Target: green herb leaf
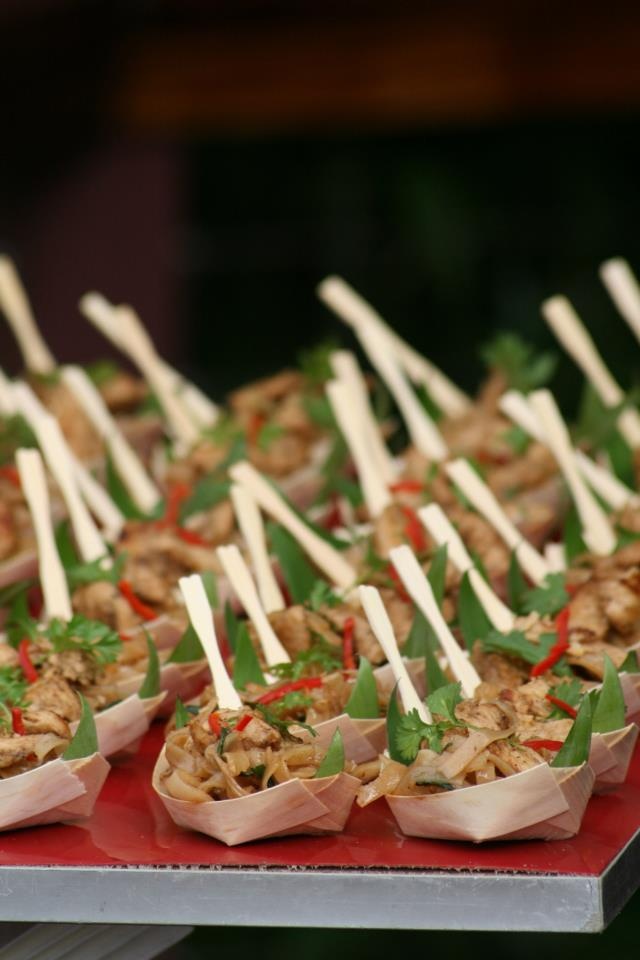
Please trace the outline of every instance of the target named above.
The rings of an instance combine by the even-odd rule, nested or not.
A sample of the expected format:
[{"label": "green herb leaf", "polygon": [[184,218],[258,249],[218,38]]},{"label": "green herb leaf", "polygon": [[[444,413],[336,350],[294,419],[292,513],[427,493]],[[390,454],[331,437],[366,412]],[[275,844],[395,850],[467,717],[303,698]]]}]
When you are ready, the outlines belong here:
[{"label": "green herb leaf", "polygon": [[19,666],[4,666],[0,668],[0,702],[7,704],[13,707],[23,707],[23,698],[28,686],[23,673]]},{"label": "green herb leaf", "polygon": [[108,566],[104,561],[108,558],[103,557],[97,560],[70,566],[65,571],[69,586],[72,590],[79,586],[101,581],[105,581],[115,584],[122,578],[122,574],[127,557],[124,552],[113,558],[112,566]]},{"label": "green herb leaf", "polygon": [[565,589],[565,574],[560,572],[547,574],[542,585],[527,591],[523,598],[522,608],[525,613],[535,612],[540,614],[553,616],[565,607],[569,601],[569,595]]},{"label": "green herb leaf", "polygon": [[[516,630],[511,631],[507,634],[502,634],[497,631],[492,630],[483,641],[483,650],[488,653],[498,653],[524,660],[531,664],[536,664],[547,656],[551,647],[556,641],[558,636],[554,633],[542,634],[537,644],[528,640],[523,632]],[[555,675],[572,675],[563,658],[552,668]]]},{"label": "green herb leaf", "polygon": [[563,745],[549,765],[555,767],[571,767],[580,765],[588,760],[591,742],[592,724],[592,710],[591,697],[587,694],[583,698],[576,718]]},{"label": "green herb leaf", "polygon": [[[572,678],[571,680],[563,682],[549,689],[549,694],[561,700],[570,706],[577,707],[581,700],[584,692],[582,682],[577,678]],[[555,706],[549,715],[548,719],[566,719],[567,713],[559,707]]]},{"label": "green herb leaf", "polygon": [[411,761],[405,760],[397,744],[397,739],[402,717],[399,706],[398,699],[397,683],[390,697],[387,711],[386,724],[388,751],[392,760],[408,765]]},{"label": "green herb leaf", "polygon": [[427,696],[426,702],[432,715],[440,716],[452,723],[456,724],[455,708],[462,701],[461,690],[461,682],[449,683],[434,690]]},{"label": "green herb leaf", "polygon": [[103,359],[85,365],[84,370],[95,386],[99,387],[116,377],[119,373],[119,367],[114,361],[107,359]]},{"label": "green herb leaf", "polygon": [[465,573],[462,579],[459,592],[458,607],[458,619],[463,638],[467,649],[471,650],[476,640],[484,640],[491,630],[491,624],[482,606],[478,600],[469,579],[468,573]]},{"label": "green herb leaf", "polygon": [[107,489],[111,497],[126,519],[148,520],[149,516],[141,511],[134,503],[126,487],[122,481],[116,469],[112,459],[109,453],[106,454],[106,483]]},{"label": "green herb leaf", "polygon": [[316,425],[326,430],[337,430],[337,425],[329,402],[327,397],[323,396],[308,395],[303,398],[303,407],[309,418]]},{"label": "green herb leaf", "polygon": [[258,433],[257,444],[260,450],[267,452],[275,441],[285,434],[285,430],[281,425],[274,423],[265,423]]},{"label": "green herb leaf", "polygon": [[0,419],[0,464],[6,464],[13,461],[16,450],[20,448],[33,448],[38,446],[35,436],[27,422],[20,414]]},{"label": "green herb leaf", "polygon": [[341,649],[330,643],[318,633],[312,633],[313,641],[308,649],[299,651],[290,662],[275,665],[270,668],[271,672],[282,679],[291,679],[295,680],[305,676],[331,673],[342,667],[342,653]]},{"label": "green herb leaf", "polygon": [[377,688],[371,664],[364,656],[360,658],[356,681],[343,711],[353,719],[370,719],[377,718],[380,714]]},{"label": "green herb leaf", "polygon": [[427,576],[430,585],[438,606],[441,607],[445,593],[447,561],[448,551],[447,544],[445,543],[437,548],[432,557]]},{"label": "green herb leaf", "polygon": [[633,490],[636,490],[636,483],[633,451],[623,436],[617,428],[606,444],[605,448],[609,457],[610,463],[614,473],[619,479]]},{"label": "green herb leaf", "polygon": [[628,673],[640,673],[640,664],[636,650],[630,650],[625,659],[619,668],[619,673],[625,672]]},{"label": "green herb leaf", "polygon": [[442,411],[433,399],[423,384],[419,384],[414,387],[414,390],[420,402],[420,403],[427,413],[436,423],[442,419]]},{"label": "green herb leaf", "polygon": [[180,698],[176,696],[175,709],[175,729],[181,729],[189,723],[191,719],[191,715]]},{"label": "green herb leaf", "polygon": [[327,339],[310,348],[306,348],[300,351],[297,360],[297,364],[302,374],[311,384],[320,385],[333,377],[330,359],[331,354],[340,348],[340,344],[335,339]]},{"label": "green herb leaf", "polygon": [[511,552],[508,574],[507,577],[507,591],[510,608],[517,613],[522,613],[524,598],[527,592],[527,585],[521,570],[515,551]]},{"label": "green herb leaf", "polygon": [[413,659],[418,659],[426,655],[427,650],[439,650],[439,645],[435,633],[421,611],[415,606],[411,629],[402,648],[402,652],[403,656]]},{"label": "green herb leaf", "polygon": [[147,645],[148,655],[148,664],[146,674],[138,692],[139,699],[146,699],[158,696],[160,689],[160,664],[157,650],[150,635],[145,631],[145,637]]},{"label": "green herb leaf", "polygon": [[91,708],[82,695],[78,693],[82,710],[80,720],[75,734],[63,756],[63,760],[73,760],[88,757],[98,752],[98,740],[94,717]]},{"label": "green herb leaf", "polygon": [[197,483],[192,493],[181,505],[179,512],[180,523],[184,523],[192,515],[210,510],[229,497],[231,482],[226,480],[219,481],[207,475]]},{"label": "green herb leaf", "polygon": [[297,542],[285,528],[270,522],[267,526],[267,531],[272,548],[279,562],[283,577],[293,601],[297,604],[304,603],[311,595],[317,580],[317,575]]},{"label": "green herb leaf", "polygon": [[514,425],[502,435],[502,439],[511,447],[516,456],[521,456],[525,454],[531,441],[529,435],[523,428],[518,425]]},{"label": "green herb leaf", "polygon": [[578,514],[574,505],[572,504],[565,517],[564,532],[564,543],[567,562],[569,564],[577,557],[588,552],[588,549],[582,537],[582,526]]},{"label": "green herb leaf", "polygon": [[228,644],[232,652],[235,653],[236,647],[236,640],[238,628],[240,622],[235,613],[229,601],[226,601],[225,605],[224,614],[225,631]]},{"label": "green herb leaf", "polygon": [[100,621],[91,620],[79,614],[75,614],[68,623],[57,618],[52,619],[47,627],[38,630],[37,636],[48,638],[55,652],[62,652],[68,650],[80,650],[91,655],[102,665],[115,662],[122,648],[122,642],[119,637],[118,633]]},{"label": "green herb leaf", "polygon": [[593,732],[600,733],[605,733],[623,728],[625,724],[625,705],[624,696],[618,673],[609,656],[604,654],[604,672],[603,681],[593,714]]},{"label": "green herb leaf", "polygon": [[312,610],[317,611],[323,606],[335,607],[341,602],[339,597],[336,595],[327,582],[318,578],[315,582],[309,595],[307,603]]},{"label": "green herb leaf", "polygon": [[81,561],[76,549],[71,532],[69,521],[66,518],[58,523],[55,530],[55,540],[56,546],[60,559],[65,570],[72,567],[79,565]]},{"label": "green herb leaf", "polygon": [[336,729],[324,758],[320,764],[315,775],[316,780],[326,777],[334,776],[340,773],[344,770],[345,760],[344,744],[340,730]]},{"label": "green herb leaf", "polygon": [[245,623],[239,623],[235,636],[235,656],[233,668],[233,684],[238,689],[245,689],[249,682],[264,685],[266,681],[255,650],[249,636]]},{"label": "green herb leaf", "polygon": [[426,741],[430,749],[437,753],[442,752],[442,735],[444,727],[439,724],[427,724],[422,721],[417,710],[413,709],[401,717],[396,732],[395,745],[403,763],[409,764],[414,761],[424,741]]},{"label": "green herb leaf", "polygon": [[449,682],[439,663],[436,653],[431,648],[427,647],[425,655],[426,681],[427,691],[434,692],[440,688],[446,686]]},{"label": "green herb leaf", "polygon": [[499,332],[492,341],[481,349],[482,360],[491,368],[500,370],[506,379],[509,387],[525,393],[545,385],[554,374],[558,359],[555,354],[548,352],[536,353],[536,348],[522,339],[519,334],[512,332]]},{"label": "green herb leaf", "polygon": [[218,589],[215,574],[210,570],[205,570],[199,573],[203,584],[208,601],[212,609],[218,609],[219,603]]},{"label": "green herb leaf", "polygon": [[173,650],[166,663],[188,663],[197,661],[205,657],[205,653],[199,638],[193,626],[189,624],[178,643]]}]

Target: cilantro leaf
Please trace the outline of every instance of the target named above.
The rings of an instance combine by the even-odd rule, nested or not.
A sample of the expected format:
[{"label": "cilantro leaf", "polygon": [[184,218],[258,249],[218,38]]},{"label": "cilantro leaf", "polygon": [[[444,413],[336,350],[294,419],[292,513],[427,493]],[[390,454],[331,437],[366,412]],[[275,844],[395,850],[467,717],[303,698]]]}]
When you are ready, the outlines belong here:
[{"label": "cilantro leaf", "polygon": [[517,333],[504,331],[497,334],[492,341],[484,346],[481,351],[482,360],[491,368],[499,370],[507,381],[509,387],[526,393],[546,384],[554,374],[558,358],[554,353],[544,352],[536,353],[535,347],[527,342]]},{"label": "cilantro leaf", "polygon": [[77,613],[68,623],[58,618],[53,618],[46,628],[37,629],[36,637],[44,637],[48,639],[55,653],[70,650],[80,650],[93,656],[99,664],[103,665],[114,662],[117,658],[122,646],[118,633],[102,622],[91,620]]},{"label": "cilantro leaf", "polygon": [[[584,692],[582,682],[577,678],[570,679],[548,689],[549,694],[561,700],[565,703],[573,707],[577,707],[581,700]],[[553,709],[549,715],[548,719],[566,719],[567,713],[555,705]]]},{"label": "cilantro leaf", "polygon": [[461,682],[449,683],[434,690],[427,697],[426,701],[430,711],[434,715],[443,717],[448,721],[455,724],[457,722],[455,714],[455,708],[462,701],[461,690]]},{"label": "cilantro leaf", "polygon": [[100,581],[105,581],[115,584],[121,579],[124,566],[126,562],[126,554],[122,553],[114,558],[110,567],[105,564],[105,557],[89,562],[76,564],[65,569],[66,577],[71,590],[79,586]]},{"label": "cilantro leaf", "polygon": [[333,373],[330,360],[331,354],[340,348],[340,344],[334,339],[326,339],[313,346],[300,351],[297,360],[297,364],[302,374],[311,384],[320,385],[333,377]]},{"label": "cilantro leaf", "polygon": [[319,779],[326,777],[334,776],[340,773],[344,770],[345,760],[345,755],[343,739],[338,727],[334,733],[324,758],[320,764],[314,778]]},{"label": "cilantro leaf", "polygon": [[23,706],[23,698],[28,685],[20,666],[4,666],[0,668],[0,702],[7,704],[14,707],[19,707]]},{"label": "cilantro leaf", "polygon": [[313,642],[308,649],[299,651],[290,662],[275,665],[270,668],[271,672],[283,679],[299,679],[304,676],[335,672],[342,667],[341,649],[329,643],[325,638],[318,634],[313,634]]},{"label": "cilantro leaf", "polygon": [[569,603],[569,595],[565,588],[565,574],[561,572],[548,573],[542,585],[527,591],[523,597],[522,608],[525,613],[535,612],[544,615],[555,615]]},{"label": "cilantro leaf", "polygon": [[312,610],[317,611],[323,606],[336,607],[340,602],[340,598],[336,595],[327,582],[321,579],[317,579],[314,584],[308,597],[307,603]]},{"label": "cilantro leaf", "polygon": [[430,749],[437,753],[441,753],[443,748],[442,741],[443,727],[439,724],[427,724],[422,721],[417,710],[413,709],[401,717],[396,733],[395,744],[403,762],[409,764],[414,761],[424,741],[426,741]]}]

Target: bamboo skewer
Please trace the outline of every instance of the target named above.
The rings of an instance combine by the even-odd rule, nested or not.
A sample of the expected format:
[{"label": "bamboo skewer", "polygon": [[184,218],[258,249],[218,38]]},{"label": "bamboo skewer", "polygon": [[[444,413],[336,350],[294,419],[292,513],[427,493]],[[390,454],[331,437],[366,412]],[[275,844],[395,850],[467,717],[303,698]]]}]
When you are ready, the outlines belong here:
[{"label": "bamboo skewer", "polygon": [[404,545],[390,550],[390,559],[404,586],[415,604],[420,610],[435,632],[443,652],[455,677],[461,684],[462,691],[466,697],[471,697],[482,680],[465,654],[458,645],[444,619],[433,594],[431,587],[415,555],[408,546]]},{"label": "bamboo skewer", "polygon": [[609,555],[615,548],[616,542],[615,534],[605,513],[592,495],[576,465],[573,449],[566,426],[560,414],[552,394],[547,390],[537,390],[530,395],[529,402],[540,420],[550,448],[566,480],[581,521],[583,540],[591,552],[600,555]]},{"label": "bamboo skewer", "polygon": [[84,562],[91,562],[108,556],[108,549],[97,528],[79,491],[73,460],[57,420],[42,408],[29,387],[25,383],[17,382],[12,387],[17,408],[34,432],[39,446],[45,458],[48,468],[59,488],[67,508],[77,545]]},{"label": "bamboo skewer", "polygon": [[262,606],[257,590],[249,570],[236,545],[217,547],[216,553],[228,580],[255,628],[268,666],[290,662],[290,657],[275,633]]},{"label": "bamboo skewer", "polygon": [[476,568],[459,535],[438,504],[433,503],[418,510],[418,517],[437,544],[446,544],[448,558],[461,574],[468,574],[470,584],[476,596],[494,627],[501,632],[507,632],[513,628],[516,616],[497,596]]},{"label": "bamboo skewer", "polygon": [[242,708],[242,702],[230,679],[225,667],[218,644],[211,610],[202,579],[197,573],[179,579],[179,586],[186,606],[190,621],[200,640],[208,662],[213,680],[213,684],[219,708],[223,709],[238,710]]},{"label": "bamboo skewer", "polygon": [[96,327],[121,350],[127,354],[139,369],[160,402],[173,438],[185,450],[191,448],[198,440],[199,432],[175,393],[172,379],[167,373],[148,334],[132,315],[130,308],[115,308],[97,293],[88,293],[80,299],[80,309],[90,321]]},{"label": "bamboo skewer", "polygon": [[414,383],[424,386],[437,404],[446,415],[453,417],[461,416],[471,408],[471,399],[446,377],[442,372],[397,335],[386,323],[373,307],[339,276],[329,276],[320,284],[317,291],[320,299],[344,321],[355,329],[372,328],[384,334],[407,373]]},{"label": "bamboo skewer", "polygon": [[371,449],[367,443],[367,437],[362,419],[359,415],[357,404],[354,404],[352,392],[344,382],[335,380],[326,383],[325,390],[335,418],[344,437],[355,464],[367,508],[372,518],[378,517],[392,502],[392,497],[379,472],[375,463]]},{"label": "bamboo skewer", "polygon": [[371,409],[366,383],[354,354],[347,350],[333,351],[330,357],[330,363],[336,379],[345,385],[350,390],[351,402],[355,407],[366,435],[366,440],[378,473],[386,485],[392,484],[398,478],[399,470],[392,456],[385,445],[379,426]]},{"label": "bamboo skewer", "polygon": [[95,386],[82,368],[68,365],[61,368],[61,376],[101,437],[111,456],[115,467],[136,506],[144,513],[151,513],[161,499],[161,493],[151,479],[137,455],[126,439]]},{"label": "bamboo skewer", "polygon": [[49,498],[42,459],[39,451],[28,449],[19,449],[16,453],[16,464],[19,472],[22,488],[32,519],[38,549],[40,580],[43,592],[45,609],[48,619],[59,618],[67,622],[71,619],[72,611],[68,588],[64,571],[56,548],[53,528],[51,519]]},{"label": "bamboo skewer", "polygon": [[564,572],[567,567],[565,545],[561,543],[546,543],[544,556],[551,572],[555,573]]},{"label": "bamboo skewer", "polygon": [[277,490],[246,460],[230,466],[229,472],[231,479],[246,489],[252,496],[260,508],[287,529],[322,572],[341,590],[349,589],[357,579],[356,571],[338,551],[309,528],[285,502]]},{"label": "bamboo skewer", "polygon": [[267,546],[264,528],[260,512],[254,500],[247,490],[238,484],[232,484],[230,494],[237,522],[249,552],[256,578],[258,590],[262,605],[267,613],[284,610],[286,604],[274,573]]},{"label": "bamboo skewer", "polygon": [[375,587],[363,585],[358,590],[359,597],[365,614],[373,632],[381,646],[391,667],[405,711],[408,712],[415,709],[424,723],[432,723],[432,717],[428,708],[418,695],[413,685],[399,651],[391,622],[383,603],[379,592]]},{"label": "bamboo skewer", "polygon": [[[542,305],[543,315],[558,339],[592,385],[606,407],[614,407],[624,402],[625,394],[604,363],[591,337],[567,298],[559,295],[545,301]],[[640,416],[637,410],[627,407],[619,414],[618,427],[626,440],[632,448],[640,447]]]},{"label": "bamboo skewer", "polygon": [[600,268],[600,277],[620,313],[640,342],[640,286],[628,262],[622,258],[613,258],[603,263]]},{"label": "bamboo skewer", "polygon": [[38,328],[25,291],[12,260],[6,256],[0,256],[0,306],[4,312],[16,338],[27,369],[35,374],[44,375],[52,373],[55,368],[55,361]]},{"label": "bamboo skewer", "polygon": [[519,564],[527,576],[537,584],[542,583],[549,571],[544,559],[539,553],[522,535],[506,514],[491,490],[464,459],[459,459],[446,464],[445,469],[450,479],[458,486],[474,507],[493,527],[509,548],[514,551]]},{"label": "bamboo skewer", "polygon": [[0,368],[0,417],[10,417],[15,415],[17,411],[14,398],[12,392],[12,386],[11,382]]}]

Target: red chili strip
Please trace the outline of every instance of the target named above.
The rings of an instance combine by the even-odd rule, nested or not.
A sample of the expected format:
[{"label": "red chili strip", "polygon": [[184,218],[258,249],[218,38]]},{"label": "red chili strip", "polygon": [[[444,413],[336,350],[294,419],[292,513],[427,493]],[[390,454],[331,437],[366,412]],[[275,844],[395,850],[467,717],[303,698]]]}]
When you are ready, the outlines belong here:
[{"label": "red chili strip", "polygon": [[184,527],[177,527],[176,532],[177,536],[186,543],[199,546],[209,547],[210,545],[207,541],[196,532]]},{"label": "red chili strip", "polygon": [[577,712],[575,708],[561,699],[547,693],[544,698],[553,704],[573,718],[576,718]]},{"label": "red chili strip", "polygon": [[552,751],[558,751],[563,745],[562,741],[541,739],[537,740],[532,740],[524,741],[522,745],[535,750],[544,749]]},{"label": "red chili strip", "polygon": [[424,529],[414,510],[406,505],[400,505],[400,508],[406,519],[405,533],[417,553],[425,552],[426,547],[426,539]]},{"label": "red chili strip", "polygon": [[214,735],[220,737],[222,730],[222,728],[218,714],[215,711],[209,714],[208,720],[209,726]]},{"label": "red chili strip", "polygon": [[557,642],[551,647],[547,656],[532,667],[530,674],[531,677],[536,677],[541,675],[554,666],[558,662],[569,646],[569,619],[570,613],[569,606],[565,606],[558,614],[555,621],[557,636]]},{"label": "red chili strip", "polygon": [[330,496],[330,501],[331,505],[329,510],[323,519],[322,524],[324,528],[331,531],[341,526],[343,521],[339,501],[339,497],[334,492]]},{"label": "red chili strip", "polygon": [[235,727],[235,732],[240,732],[246,728],[253,718],[250,714],[245,714],[238,722]]},{"label": "red chili strip", "polygon": [[191,495],[191,487],[185,483],[177,483],[172,486],[167,495],[165,511],[164,515],[157,525],[163,527],[177,525],[181,504]]},{"label": "red chili strip", "polygon": [[393,565],[394,564],[389,563],[386,568],[386,573],[393,582],[397,594],[402,601],[411,604],[413,602],[408,594],[400,577]]},{"label": "red chili strip", "polygon": [[21,488],[20,474],[17,468],[11,464],[0,467],[0,477],[5,479],[14,486],[19,489]]},{"label": "red chili strip", "polygon": [[29,651],[30,642],[28,638],[24,638],[19,642],[18,651],[19,664],[28,683],[35,683],[38,679],[38,673],[30,658]]},{"label": "red chili strip", "polygon": [[158,615],[154,609],[149,606],[136,595],[129,581],[125,580],[120,580],[117,585],[120,593],[126,599],[133,611],[139,615],[143,619],[147,621],[156,619]]},{"label": "red chili strip", "polygon": [[424,491],[424,484],[419,481],[410,479],[404,479],[390,484],[388,488],[391,493],[420,493]]},{"label": "red chili strip", "polygon": [[342,636],[342,650],[343,668],[346,670],[356,670],[356,665],[354,651],[354,642],[355,620],[353,617],[349,617],[344,621]]},{"label": "red chili strip", "polygon": [[264,414],[257,412],[252,414],[248,424],[246,433],[248,444],[252,446],[256,445],[258,441],[260,433],[266,422],[266,418]]},{"label": "red chili strip", "polygon": [[286,683],[275,689],[268,691],[255,701],[260,704],[265,705],[278,700],[285,696],[287,693],[299,690],[317,688],[322,686],[323,680],[321,677],[308,677]]},{"label": "red chili strip", "polygon": [[27,590],[27,604],[29,615],[34,619],[39,619],[44,605],[44,600],[42,590],[40,584],[34,584]]},{"label": "red chili strip", "polygon": [[24,727],[22,709],[15,707],[10,708],[12,720],[12,731],[18,735],[25,735],[26,732]]}]

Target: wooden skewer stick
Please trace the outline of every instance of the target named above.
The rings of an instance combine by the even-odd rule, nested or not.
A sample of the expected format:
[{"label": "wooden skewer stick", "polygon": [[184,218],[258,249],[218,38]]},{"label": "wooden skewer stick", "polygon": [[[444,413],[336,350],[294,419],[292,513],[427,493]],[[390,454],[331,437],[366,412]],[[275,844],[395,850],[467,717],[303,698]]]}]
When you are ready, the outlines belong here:
[{"label": "wooden skewer stick", "polygon": [[547,390],[539,390],[531,393],[529,397],[529,403],[541,422],[550,448],[564,476],[575,504],[581,522],[583,540],[591,552],[600,555],[609,555],[616,547],[616,538],[607,516],[588,488],[576,464],[574,452],[568,432],[551,392]]},{"label": "wooden skewer stick", "polygon": [[190,621],[203,647],[213,679],[213,684],[219,708],[223,709],[238,710],[242,708],[242,701],[231,681],[225,667],[218,644],[211,610],[202,579],[198,573],[180,578],[179,585],[186,606]]},{"label": "wooden skewer stick", "polygon": [[[543,315],[558,339],[592,385],[606,407],[614,407],[623,402],[625,398],[624,393],[604,363],[591,337],[567,298],[563,296],[555,296],[545,301],[542,305]],[[618,426],[624,437],[632,448],[640,447],[640,416],[637,410],[628,407],[622,410],[618,419]]]},{"label": "wooden skewer stick", "polygon": [[257,590],[249,570],[236,545],[228,545],[217,548],[216,553],[232,588],[236,594],[255,628],[268,666],[290,662],[290,657],[272,628],[260,601]]},{"label": "wooden skewer stick", "polygon": [[378,471],[368,444],[366,432],[356,404],[353,399],[353,393],[345,383],[337,380],[325,383],[325,390],[334,415],[355,464],[367,508],[372,518],[378,517],[392,502],[391,494]]},{"label": "wooden skewer stick", "polygon": [[356,330],[358,338],[373,365],[393,396],[404,420],[412,442],[419,451],[431,460],[440,461],[446,457],[448,452],[443,439],[435,423],[428,414],[409,385],[395,357],[389,348],[388,340],[380,331],[373,327],[361,327]]},{"label": "wooden skewer stick", "polygon": [[461,683],[462,691],[466,697],[472,697],[482,680],[470,661],[458,645],[445,621],[439,608],[430,585],[415,555],[406,544],[390,550],[390,559],[407,591],[416,605],[430,624],[436,634],[442,650],[457,681]]},{"label": "wooden skewer stick", "polygon": [[12,387],[11,382],[6,376],[0,368],[0,417],[10,417],[15,415],[17,411],[12,393]]},{"label": "wooden skewer stick", "polygon": [[[589,457],[582,451],[574,449],[574,457],[579,470],[588,483],[603,500],[616,511],[628,506],[640,506],[640,497],[609,470]],[[517,391],[511,390],[504,393],[499,401],[499,408],[534,439],[546,446],[548,442],[538,418],[524,395]]]},{"label": "wooden skewer stick", "polygon": [[90,293],[82,297],[79,308],[87,317],[104,335],[129,356],[139,369],[158,399],[166,418],[171,434],[180,447],[186,450],[192,447],[198,440],[199,432],[175,393],[173,383],[163,367],[150,338],[142,326],[131,321],[131,314],[129,308],[122,307],[114,308],[100,294]]},{"label": "wooden skewer stick", "polygon": [[544,559],[538,552],[523,536],[506,514],[493,493],[465,459],[459,459],[446,464],[445,469],[450,479],[458,486],[474,507],[493,527],[509,548],[514,552],[521,567],[527,576],[537,584],[541,584],[549,571]]},{"label": "wooden skewer stick", "polygon": [[385,334],[405,370],[414,383],[424,386],[437,404],[446,415],[453,417],[459,416],[470,410],[471,399],[446,377],[440,370],[397,335],[386,323],[373,307],[339,276],[329,276],[320,284],[317,291],[320,299],[344,321],[354,328],[372,327]]},{"label": "wooden skewer stick", "polygon": [[74,465],[70,452],[57,420],[42,407],[28,385],[17,381],[13,386],[13,393],[17,408],[32,429],[46,461],[48,468],[59,488],[67,508],[77,545],[83,562],[91,562],[108,556],[108,549],[94,522],[79,491]]},{"label": "wooden skewer stick", "polygon": [[547,543],[545,547],[545,559],[551,572],[564,572],[567,566],[566,559],[566,553],[564,544],[560,543]]},{"label": "wooden skewer stick", "polygon": [[600,268],[600,277],[616,306],[619,312],[626,321],[636,336],[640,341],[640,286],[627,260],[620,258],[613,258],[603,263]]},{"label": "wooden skewer stick", "polygon": [[72,616],[72,609],[65,574],[57,551],[50,510],[50,504],[42,459],[38,450],[28,449],[19,449],[16,453],[16,463],[19,473],[23,492],[32,518],[38,550],[40,580],[43,592],[46,614],[48,619],[59,618],[68,622]]},{"label": "wooden skewer stick", "polygon": [[249,492],[238,484],[232,484],[230,494],[237,522],[249,552],[256,578],[258,590],[262,605],[267,613],[284,610],[286,606],[285,601],[274,573],[267,546],[264,528],[259,508]]},{"label": "wooden skewer stick", "polygon": [[99,520],[104,538],[110,543],[114,543],[120,535],[125,524],[126,519],[109,494],[100,484],[86,467],[74,457],[74,463],[77,480],[82,495],[93,515]]},{"label": "wooden skewer stick", "polygon": [[12,260],[6,256],[0,256],[0,306],[4,312],[16,338],[27,369],[34,373],[42,375],[51,373],[55,368],[55,361],[38,328],[25,291]]},{"label": "wooden skewer stick", "polygon": [[288,530],[319,569],[341,590],[350,589],[357,579],[357,573],[338,551],[309,528],[286,503],[281,496],[261,474],[246,460],[230,466],[229,474],[233,480],[245,488],[252,496],[260,508]]},{"label": "wooden skewer stick", "polygon": [[428,708],[418,695],[413,685],[399,651],[392,625],[377,588],[371,586],[361,585],[358,591],[360,600],[364,611],[372,630],[384,652],[393,673],[405,711],[408,712],[415,709],[424,723],[432,723],[432,716]]},{"label": "wooden skewer stick", "polygon": [[330,363],[336,379],[345,384],[351,392],[352,402],[355,406],[360,417],[366,434],[366,439],[379,474],[386,485],[392,484],[397,478],[400,470],[386,446],[379,426],[371,408],[366,383],[354,354],[349,351],[341,350],[333,352],[330,356]]},{"label": "wooden skewer stick", "polygon": [[161,493],[151,479],[137,455],[126,439],[95,386],[82,368],[69,365],[61,368],[61,376],[101,437],[111,456],[115,467],[135,504],[143,513],[151,513],[161,499]]},{"label": "wooden skewer stick", "polygon": [[468,574],[470,584],[476,596],[494,627],[501,632],[507,632],[512,629],[516,618],[514,612],[509,609],[494,592],[475,566],[471,557],[467,551],[459,534],[438,504],[433,503],[418,510],[418,517],[438,545],[446,544],[448,557],[461,574]]}]

